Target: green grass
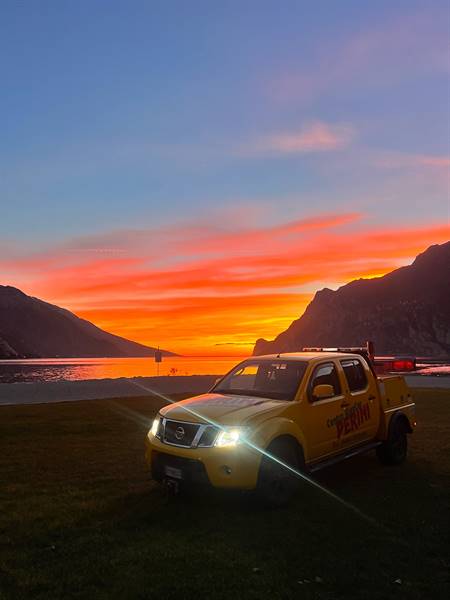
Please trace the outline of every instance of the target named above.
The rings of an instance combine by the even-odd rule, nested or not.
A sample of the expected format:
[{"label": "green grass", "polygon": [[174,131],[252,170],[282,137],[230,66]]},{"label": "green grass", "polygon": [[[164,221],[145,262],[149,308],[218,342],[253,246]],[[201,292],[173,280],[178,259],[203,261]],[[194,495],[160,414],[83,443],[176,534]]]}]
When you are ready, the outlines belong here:
[{"label": "green grass", "polygon": [[211,493],[168,499],[157,485],[149,481],[143,458],[143,443],[147,425],[132,416],[136,413],[150,418],[160,405],[156,399],[147,398],[65,403],[49,405],[6,407],[0,409],[0,598],[159,598],[226,598],[273,599],[306,598],[429,599],[449,597],[449,559],[448,546],[450,491],[450,391],[424,390],[416,393],[419,427],[412,438],[408,462],[400,467],[381,467],[373,455],[362,456],[320,473],[319,482],[372,519],[373,523],[319,491],[306,486],[291,508],[275,511],[262,511],[238,494]]}]

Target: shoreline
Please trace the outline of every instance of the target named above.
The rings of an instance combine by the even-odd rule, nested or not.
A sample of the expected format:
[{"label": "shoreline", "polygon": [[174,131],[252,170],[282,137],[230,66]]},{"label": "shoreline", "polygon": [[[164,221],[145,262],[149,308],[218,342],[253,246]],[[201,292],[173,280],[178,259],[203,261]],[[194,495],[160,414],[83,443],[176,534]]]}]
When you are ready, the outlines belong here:
[{"label": "shoreline", "polygon": [[86,400],[94,400],[123,397],[135,397],[152,395],[152,391],[165,395],[185,393],[195,395],[207,392],[213,386],[219,375],[189,375],[187,376],[170,376],[83,380],[79,381],[69,381],[14,383],[0,384],[0,406],[17,405],[42,404]]},{"label": "shoreline", "polygon": [[[167,376],[85,380],[79,381],[68,381],[17,383],[8,383],[0,384],[0,406],[42,404],[87,400],[97,400],[124,397],[140,397],[150,395],[154,392],[165,395],[178,394],[185,394],[194,396],[209,391],[220,375],[188,375],[184,376]],[[413,374],[404,376],[410,388],[424,389],[425,388],[450,390],[450,376],[424,375]]]}]

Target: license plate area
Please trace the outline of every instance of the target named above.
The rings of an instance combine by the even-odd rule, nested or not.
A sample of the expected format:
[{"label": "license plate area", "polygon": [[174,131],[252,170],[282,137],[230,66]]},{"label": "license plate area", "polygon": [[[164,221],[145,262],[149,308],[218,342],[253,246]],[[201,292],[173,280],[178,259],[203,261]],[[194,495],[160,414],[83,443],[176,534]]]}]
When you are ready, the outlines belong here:
[{"label": "license plate area", "polygon": [[182,473],[181,469],[166,465],[164,467],[164,472],[166,476],[172,478],[180,480],[183,479]]}]

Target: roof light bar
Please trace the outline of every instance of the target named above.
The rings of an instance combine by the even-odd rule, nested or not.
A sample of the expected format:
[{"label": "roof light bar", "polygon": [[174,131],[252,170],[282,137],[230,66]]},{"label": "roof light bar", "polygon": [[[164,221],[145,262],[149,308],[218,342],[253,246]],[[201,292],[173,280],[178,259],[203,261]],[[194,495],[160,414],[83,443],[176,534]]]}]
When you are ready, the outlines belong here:
[{"label": "roof light bar", "polygon": [[370,366],[379,374],[387,372],[406,372],[416,370],[416,358],[408,356],[382,357],[375,357],[374,352],[374,342],[368,341],[365,346],[359,347],[304,347],[301,351],[308,352],[334,352],[358,354],[362,356],[368,361]]}]

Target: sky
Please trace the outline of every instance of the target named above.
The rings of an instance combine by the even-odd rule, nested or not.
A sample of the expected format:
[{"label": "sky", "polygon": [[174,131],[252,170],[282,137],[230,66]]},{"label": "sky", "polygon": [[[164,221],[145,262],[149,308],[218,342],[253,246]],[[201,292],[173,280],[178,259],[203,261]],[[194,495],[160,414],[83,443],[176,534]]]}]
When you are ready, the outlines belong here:
[{"label": "sky", "polygon": [[109,331],[143,343],[190,355],[246,355],[258,337],[272,338],[300,316],[318,288],[336,288],[355,278],[379,276],[411,261],[430,245],[450,240],[450,4],[446,1],[266,1],[137,1],[95,0],[22,2],[3,0],[0,10],[0,284],[17,286],[27,293],[69,309]]}]

